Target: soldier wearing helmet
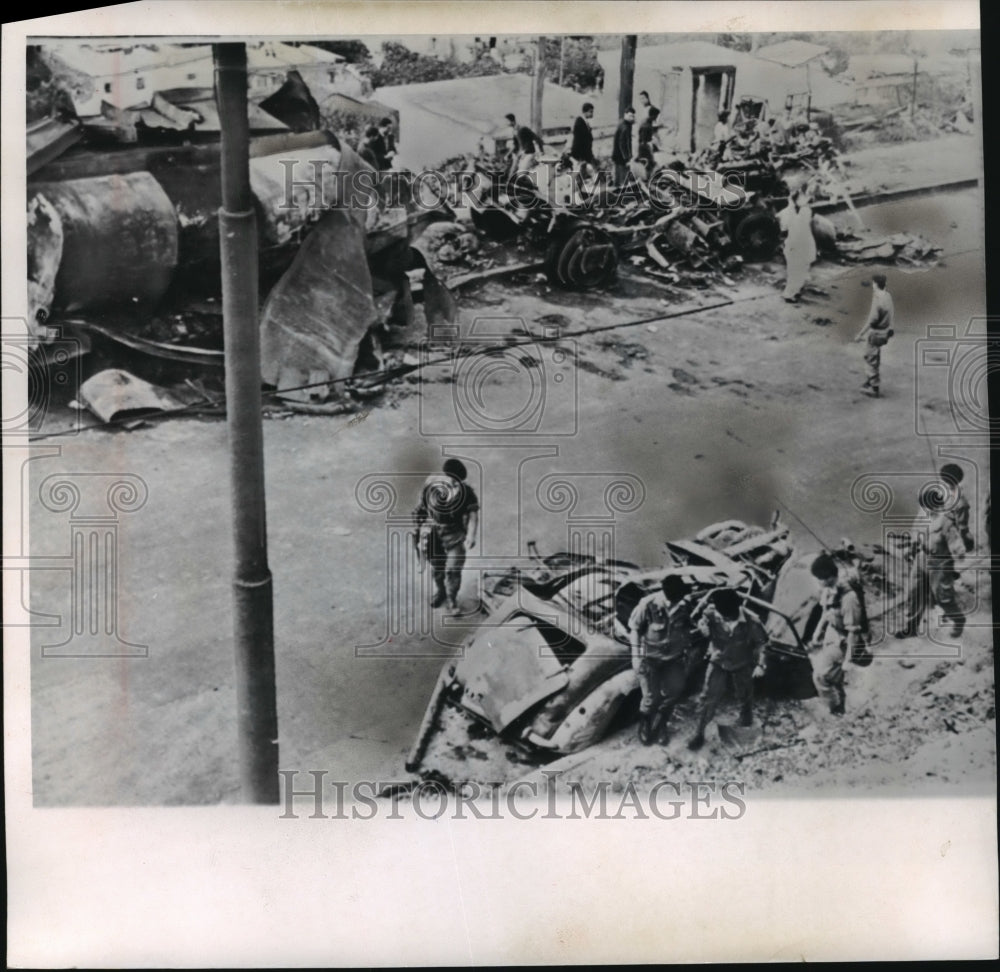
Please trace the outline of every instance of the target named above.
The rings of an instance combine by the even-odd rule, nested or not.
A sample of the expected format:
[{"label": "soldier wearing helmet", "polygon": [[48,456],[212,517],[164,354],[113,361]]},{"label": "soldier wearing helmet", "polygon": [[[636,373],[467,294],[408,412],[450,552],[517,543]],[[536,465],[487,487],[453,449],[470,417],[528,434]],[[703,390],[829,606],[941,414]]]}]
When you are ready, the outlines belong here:
[{"label": "soldier wearing helmet", "polygon": [[677,574],[667,574],[662,580],[660,590],[641,599],[631,614],[629,622],[632,663],[637,675],[641,690],[639,739],[645,746],[657,740],[667,742],[667,724],[675,706],[682,696],[687,679],[695,632],[691,617],[688,584]]},{"label": "soldier wearing helmet", "polygon": [[961,485],[964,478],[964,472],[960,466],[954,463],[948,463],[941,467],[940,474],[942,481],[949,493],[949,499],[946,503],[952,520],[961,535],[966,551],[971,552],[976,545],[970,530],[970,505]]},{"label": "soldier wearing helmet", "polygon": [[699,699],[698,725],[688,744],[689,749],[698,749],[704,744],[704,732],[730,684],[740,706],[740,723],[745,726],[752,725],[753,679],[764,674],[766,662],[764,652],[768,639],[765,629],[758,619],[745,611],[738,592],[724,587],[714,592],[711,600],[698,621],[698,629],[709,639],[708,664],[703,691]]},{"label": "soldier wearing helmet", "polygon": [[828,704],[831,714],[841,715],[845,712],[844,663],[849,651],[852,656],[862,647],[864,619],[861,601],[855,588],[841,572],[836,560],[828,553],[823,552],[813,560],[809,570],[820,586],[819,602],[823,611],[809,647],[809,659],[813,672],[813,681],[819,696]]}]

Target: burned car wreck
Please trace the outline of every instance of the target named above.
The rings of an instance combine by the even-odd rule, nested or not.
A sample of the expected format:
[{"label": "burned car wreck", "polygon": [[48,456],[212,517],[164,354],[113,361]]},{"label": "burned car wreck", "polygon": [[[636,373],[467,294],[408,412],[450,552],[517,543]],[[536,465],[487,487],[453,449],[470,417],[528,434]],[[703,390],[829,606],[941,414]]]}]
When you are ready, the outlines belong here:
[{"label": "burned car wreck", "polygon": [[[690,540],[666,541],[664,565],[651,571],[626,562],[561,553],[542,558],[531,544],[532,565],[484,581],[483,601],[487,616],[463,646],[461,656],[444,664],[405,766],[408,772],[458,782],[469,774],[470,739],[502,747],[508,763],[535,765],[588,748],[634,716],[640,689],[631,662],[627,620],[639,599],[658,589],[663,576],[674,573],[684,579],[698,602],[720,588],[737,589],[747,609],[763,621],[769,637],[767,670],[757,690],[765,697],[802,699],[815,696],[807,648],[821,616],[818,593],[807,568],[818,551],[795,551],[777,514],[767,530],[735,520],[712,524]],[[846,543],[833,553],[871,598],[886,593],[886,580],[876,558]],[[697,693],[707,665],[704,652],[690,668],[687,694]],[[867,665],[872,655],[867,654],[854,663]]]}]

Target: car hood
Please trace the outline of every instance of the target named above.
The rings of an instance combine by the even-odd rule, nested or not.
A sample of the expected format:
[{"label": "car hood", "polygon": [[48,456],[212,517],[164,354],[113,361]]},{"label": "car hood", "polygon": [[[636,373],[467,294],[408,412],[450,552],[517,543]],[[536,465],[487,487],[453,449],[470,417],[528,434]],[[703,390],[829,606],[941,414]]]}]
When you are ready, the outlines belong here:
[{"label": "car hood", "polygon": [[553,651],[541,629],[545,623],[564,629],[558,608],[522,589],[498,605],[490,620],[484,623],[475,636],[465,647],[463,656],[456,666],[455,676],[462,689],[461,704],[470,711],[487,719],[496,731],[500,732],[531,707],[565,687],[570,679],[566,668]]}]

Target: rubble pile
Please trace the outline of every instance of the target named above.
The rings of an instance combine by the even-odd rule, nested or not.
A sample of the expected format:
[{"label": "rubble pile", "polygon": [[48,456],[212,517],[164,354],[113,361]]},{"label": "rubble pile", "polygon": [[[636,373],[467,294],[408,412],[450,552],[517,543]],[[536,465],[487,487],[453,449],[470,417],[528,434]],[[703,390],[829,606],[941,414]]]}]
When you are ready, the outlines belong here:
[{"label": "rubble pile", "polygon": [[844,259],[853,262],[888,262],[915,267],[925,267],[935,264],[942,247],[933,244],[918,234],[901,232],[882,237],[863,237],[849,231],[837,234],[836,248],[838,255]]}]

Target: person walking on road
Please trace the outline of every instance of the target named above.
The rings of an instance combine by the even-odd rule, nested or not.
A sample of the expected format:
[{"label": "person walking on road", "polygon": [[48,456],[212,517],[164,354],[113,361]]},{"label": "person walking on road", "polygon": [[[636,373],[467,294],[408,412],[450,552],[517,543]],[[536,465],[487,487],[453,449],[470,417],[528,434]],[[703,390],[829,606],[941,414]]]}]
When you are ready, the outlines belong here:
[{"label": "person walking on road", "polygon": [[632,157],[632,128],[635,117],[635,109],[630,106],[625,111],[622,118],[617,127],[613,141],[612,160],[614,167],[616,185],[621,186],[625,184],[630,173],[629,164]]},{"label": "person walking on road", "polygon": [[641,744],[648,745],[657,740],[667,742],[667,724],[675,706],[682,696],[687,680],[694,628],[688,596],[689,589],[683,578],[669,573],[661,582],[661,590],[645,597],[637,604],[630,617],[629,624],[633,668],[636,672],[641,690],[639,737]]},{"label": "person walking on road", "polygon": [[514,113],[505,115],[505,121],[509,126],[509,135],[504,129],[504,137],[511,139],[511,175],[527,171],[535,165],[538,153],[544,152],[544,144],[541,138],[528,126],[518,124]]},{"label": "person walking on road", "polygon": [[778,215],[779,224],[784,237],[783,251],[786,265],[786,280],[783,297],[786,302],[797,302],[806,283],[810,266],[815,261],[817,254],[816,246],[812,230],[812,211],[805,193],[801,190],[794,190],[790,196],[788,204]]},{"label": "person walking on road", "polygon": [[864,360],[867,370],[866,379],[861,389],[864,394],[876,398],[880,396],[880,376],[881,350],[893,335],[894,306],[892,297],[886,288],[888,278],[883,274],[876,274],[872,276],[873,290],[871,308],[864,326],[855,339],[859,343],[867,338]]},{"label": "person walking on road", "polygon": [[698,629],[709,639],[708,664],[703,690],[699,699],[697,727],[687,746],[694,751],[704,745],[704,732],[721,702],[730,683],[740,707],[740,725],[752,726],[753,679],[764,675],[766,662],[764,650],[768,642],[768,637],[762,623],[743,609],[738,592],[730,588],[714,591],[711,603],[707,605],[698,622]]},{"label": "person walking on road", "polygon": [[418,551],[431,566],[435,592],[431,603],[434,608],[442,606],[446,600],[453,613],[458,611],[457,601],[467,551],[475,546],[478,523],[479,502],[474,490],[466,483],[467,473],[465,465],[456,458],[450,458],[444,462],[442,473],[429,476],[422,487],[420,501],[414,512],[417,531]]}]

